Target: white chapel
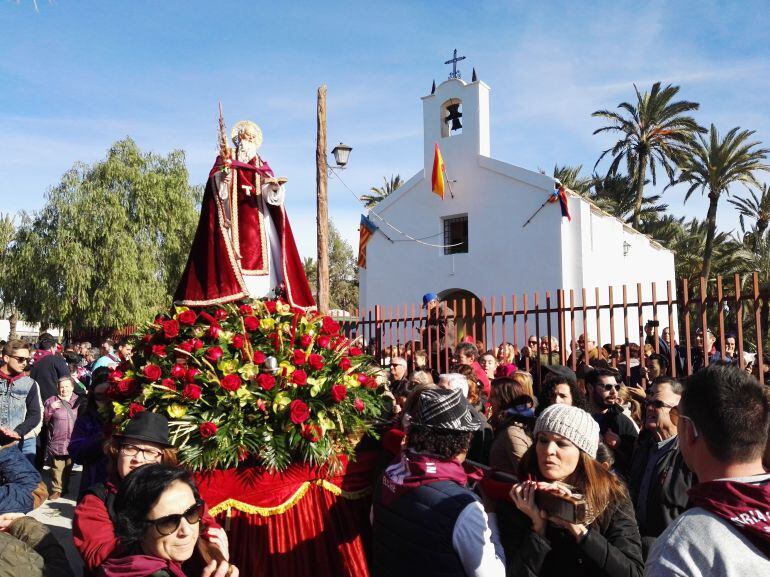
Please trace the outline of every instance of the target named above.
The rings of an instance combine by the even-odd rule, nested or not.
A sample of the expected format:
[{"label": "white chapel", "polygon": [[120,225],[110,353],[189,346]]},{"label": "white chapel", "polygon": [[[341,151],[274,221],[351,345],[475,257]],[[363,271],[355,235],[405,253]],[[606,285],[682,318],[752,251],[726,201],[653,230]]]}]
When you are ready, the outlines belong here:
[{"label": "white chapel", "polygon": [[[380,228],[366,246],[366,268],[360,268],[360,309],[420,303],[423,293],[435,292],[443,299],[495,297],[539,293],[541,300],[547,291],[572,288],[578,296],[584,287],[592,296],[596,286],[605,291],[612,286],[629,285],[629,302],[636,302],[636,283],[643,283],[643,301],[650,298],[650,282],[658,283],[657,299],[665,298],[666,281],[675,281],[673,253],[573,192],[566,191],[571,221],[562,217],[559,203],[548,203],[525,228],[523,224],[554,191],[554,178],[491,157],[490,119],[490,87],[478,79],[468,83],[460,78],[449,78],[423,99],[423,168],[371,210],[405,234],[397,232],[372,214],[369,219]],[[431,179],[436,142],[441,149],[449,182],[443,200],[431,191]]]}]

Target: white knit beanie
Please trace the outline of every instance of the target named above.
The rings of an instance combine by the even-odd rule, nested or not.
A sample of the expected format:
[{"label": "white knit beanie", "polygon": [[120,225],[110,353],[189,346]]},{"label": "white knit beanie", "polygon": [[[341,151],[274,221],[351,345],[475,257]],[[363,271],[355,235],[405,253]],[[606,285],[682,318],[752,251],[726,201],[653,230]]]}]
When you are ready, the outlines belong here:
[{"label": "white knit beanie", "polygon": [[595,459],[597,454],[600,433],[598,423],[590,414],[580,408],[563,404],[555,404],[546,408],[537,419],[534,429],[534,437],[540,432],[554,433],[565,437],[580,449]]}]

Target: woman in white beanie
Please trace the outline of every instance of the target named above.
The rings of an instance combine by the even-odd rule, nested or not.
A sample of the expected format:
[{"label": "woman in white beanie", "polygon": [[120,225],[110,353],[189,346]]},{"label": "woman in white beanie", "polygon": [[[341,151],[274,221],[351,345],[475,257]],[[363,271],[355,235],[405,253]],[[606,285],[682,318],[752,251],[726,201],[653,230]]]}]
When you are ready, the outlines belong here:
[{"label": "woman in white beanie", "polygon": [[[599,426],[590,414],[576,407],[560,404],[547,407],[535,422],[534,443],[521,459],[518,478],[531,479],[514,485],[510,495],[515,505],[507,516],[498,510],[509,576],[615,576],[632,577],[644,574],[641,541],[632,505],[626,487],[596,460],[599,438]],[[587,502],[589,513],[586,524],[573,524],[559,518],[548,516],[535,502],[535,491],[550,491],[565,494],[572,492],[563,485],[574,487],[573,492],[582,494]]]}]

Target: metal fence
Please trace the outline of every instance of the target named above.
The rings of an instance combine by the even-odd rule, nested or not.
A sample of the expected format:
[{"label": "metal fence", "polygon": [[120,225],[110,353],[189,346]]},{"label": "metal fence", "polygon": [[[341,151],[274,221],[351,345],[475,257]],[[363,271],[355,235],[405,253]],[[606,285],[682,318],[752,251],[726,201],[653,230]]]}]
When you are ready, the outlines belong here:
[{"label": "metal fence", "polygon": [[[521,351],[530,337],[557,339],[559,362],[577,368],[578,338],[587,332],[598,346],[607,345],[619,354],[611,356],[611,364],[624,367],[626,379],[630,378],[636,344],[642,347],[647,340],[655,353],[661,353],[661,338],[666,327],[676,346],[666,347],[671,375],[679,377],[689,375],[701,365],[707,366],[720,356],[699,353],[699,339],[714,340],[714,348],[724,360],[731,352],[734,363],[745,369],[751,363],[760,382],[766,382],[765,368],[768,363],[762,340],[767,337],[770,300],[767,287],[761,290],[758,273],[727,278],[719,277],[708,283],[703,279],[695,286],[682,279],[676,288],[670,280],[664,287],[653,283],[579,290],[563,289],[530,295],[493,296],[446,301],[454,313],[458,341],[481,342],[485,350],[495,350],[502,343],[509,342]],[[341,323],[347,337],[360,339],[383,364],[389,356],[401,355],[412,356],[417,349],[426,350],[429,358],[440,358],[448,367],[450,353],[447,349],[435,350],[434,338],[425,338],[426,326],[439,322],[416,302],[393,306],[377,306],[361,311]],[[735,338],[734,352],[727,344]],[[531,369],[528,357],[524,362],[527,370]],[[536,354],[531,362],[540,363]]]}]

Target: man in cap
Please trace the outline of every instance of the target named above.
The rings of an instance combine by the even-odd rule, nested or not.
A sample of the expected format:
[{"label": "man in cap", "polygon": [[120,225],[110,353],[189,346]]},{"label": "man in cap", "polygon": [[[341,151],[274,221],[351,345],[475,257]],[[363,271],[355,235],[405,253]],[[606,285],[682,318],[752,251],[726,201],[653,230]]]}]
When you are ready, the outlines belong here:
[{"label": "man in cap", "polygon": [[445,302],[440,302],[437,293],[428,293],[423,296],[423,306],[427,314],[426,326],[423,330],[422,338],[423,342],[423,348],[428,351],[431,359],[431,368],[438,373],[447,373],[452,360],[452,356],[456,341],[455,313]]},{"label": "man in cap", "polygon": [[476,577],[505,576],[504,554],[500,543],[495,515],[486,513],[478,497],[467,487],[468,477],[462,465],[470,445],[471,434],[481,426],[480,419],[458,389],[429,389],[421,392],[407,436],[406,449],[400,461],[387,468],[375,493],[373,508],[373,577],[401,575]]}]

